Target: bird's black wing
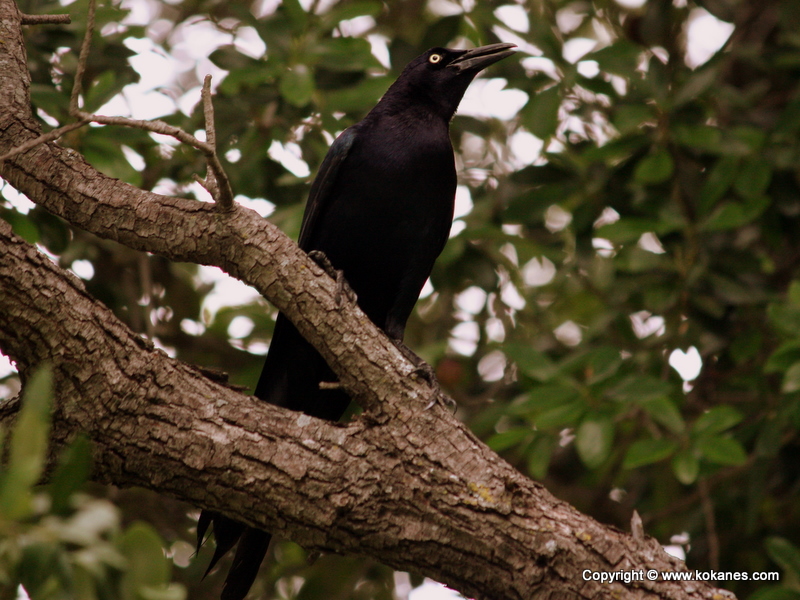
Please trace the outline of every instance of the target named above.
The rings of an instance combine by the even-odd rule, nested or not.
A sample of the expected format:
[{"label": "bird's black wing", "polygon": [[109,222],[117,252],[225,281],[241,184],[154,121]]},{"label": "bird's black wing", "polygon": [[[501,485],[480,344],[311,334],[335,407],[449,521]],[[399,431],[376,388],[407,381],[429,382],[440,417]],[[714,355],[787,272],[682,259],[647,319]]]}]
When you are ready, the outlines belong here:
[{"label": "bird's black wing", "polygon": [[309,246],[316,226],[327,205],[326,201],[337,177],[340,167],[345,160],[357,136],[358,124],[347,129],[336,138],[325,157],[310,190],[298,241],[300,248],[307,251],[312,250]]}]

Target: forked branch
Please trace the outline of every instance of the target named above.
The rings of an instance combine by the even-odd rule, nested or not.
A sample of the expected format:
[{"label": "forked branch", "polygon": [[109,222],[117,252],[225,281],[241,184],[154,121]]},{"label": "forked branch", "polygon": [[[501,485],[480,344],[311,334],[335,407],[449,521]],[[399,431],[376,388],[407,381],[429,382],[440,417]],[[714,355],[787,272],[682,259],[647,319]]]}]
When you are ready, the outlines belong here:
[{"label": "forked branch", "polygon": [[[205,155],[208,166],[206,179],[196,178],[213,197],[220,211],[227,212],[233,208],[233,194],[229,179],[219,159],[216,149],[216,137],[214,121],[214,113],[210,86],[211,76],[206,74],[201,94],[205,121],[206,141],[202,141],[180,128],[159,120],[141,120],[124,117],[99,115],[83,111],[80,107],[80,98],[83,92],[83,80],[91,47],[91,41],[95,28],[96,0],[90,0],[88,10],[86,31],[82,42],[69,105],[69,113],[78,120],[74,123],[55,129],[23,144],[0,156],[0,163],[44,143],[58,139],[63,135],[92,122],[107,125],[113,125],[136,128],[172,137],[199,150]],[[69,23],[69,15],[23,15],[22,24]]]}]

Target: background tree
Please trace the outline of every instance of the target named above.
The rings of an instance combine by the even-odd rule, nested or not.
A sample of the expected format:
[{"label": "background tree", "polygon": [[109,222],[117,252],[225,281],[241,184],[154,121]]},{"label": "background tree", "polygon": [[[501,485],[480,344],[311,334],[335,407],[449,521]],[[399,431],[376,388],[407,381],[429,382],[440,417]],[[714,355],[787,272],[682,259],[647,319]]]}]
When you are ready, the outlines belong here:
[{"label": "background tree", "polygon": [[[429,46],[512,41],[520,45],[520,56],[493,66],[487,86],[522,106],[505,114],[456,116],[452,128],[461,175],[459,219],[407,331],[407,342],[435,366],[440,380],[460,405],[459,417],[511,463],[583,512],[626,529],[633,508],[642,515],[646,531],[666,544],[677,534],[691,568],[783,572],[781,588],[748,581],[727,584],[739,597],[800,598],[800,471],[800,297],[798,91],[800,8],[791,0],[651,0],[631,8],[630,3],[545,0],[530,3],[470,2],[157,3],[143,2],[101,7],[85,80],[84,108],[96,112],[138,80],[136,53],[162,54],[175,60],[175,75],[144,100],[168,99],[165,120],[190,132],[203,128],[198,88],[211,60],[215,67],[217,140],[238,201],[260,209],[293,237],[298,231],[311,171],[320,163],[334,134],[362,118],[407,61]],[[226,370],[236,384],[253,386],[276,314],[261,300],[212,311],[207,271],[100,240],[29,204],[7,183],[2,189],[0,216],[84,278],[87,289],[130,326],[186,362]],[[148,190],[206,198],[191,176],[204,170],[200,153],[137,129],[83,127],[60,139],[102,171]],[[308,568],[303,550],[286,542],[256,588],[280,598],[389,598],[401,576],[372,561],[327,555]],[[72,25],[27,28],[33,102],[45,130],[70,121],[67,105],[88,7],[82,0],[68,5]],[[217,574],[198,585],[204,560],[186,561],[193,509],[140,490],[96,489],[120,507],[124,521],[147,520],[160,531],[180,566],[174,572],[193,598],[214,597]],[[712,16],[734,26],[727,44],[702,64],[687,51],[693,25]],[[30,15],[64,11],[56,3],[22,2],[19,8]],[[670,366],[682,356],[694,357],[695,373],[683,376]],[[189,40],[210,31],[216,34],[201,54]],[[11,373],[2,382],[7,397],[15,394],[19,384]]]}]

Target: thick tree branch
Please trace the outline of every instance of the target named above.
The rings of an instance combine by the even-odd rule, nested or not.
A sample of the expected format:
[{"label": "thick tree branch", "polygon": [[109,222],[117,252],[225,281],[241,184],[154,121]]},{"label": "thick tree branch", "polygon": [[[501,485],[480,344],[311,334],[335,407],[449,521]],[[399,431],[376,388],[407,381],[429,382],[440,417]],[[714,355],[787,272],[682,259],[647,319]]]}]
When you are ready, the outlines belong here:
[{"label": "thick tree branch", "polygon": [[[276,408],[209,381],[201,373],[149,346],[84,291],[83,285],[0,224],[0,347],[17,361],[23,373],[46,359],[54,364],[57,399],[54,439],[61,442],[77,431],[87,432],[94,442],[97,479],[123,486],[139,485],[183,499],[292,538],[308,548],[374,556],[388,565],[429,575],[473,597],[493,600],[548,597],[713,598],[718,592],[703,583],[641,582],[627,586],[583,581],[582,571],[628,569],[684,570],[681,562],[667,556],[655,540],[636,538],[600,524],[572,509],[510,467],[443,409],[423,410],[429,389],[409,376],[413,368],[355,306],[336,307],[334,282],[284,235],[251,211],[237,207],[229,213],[216,212],[212,205],[147,193],[100,174],[77,155],[49,142],[14,156],[0,166],[0,174],[36,202],[79,227],[137,249],[179,260],[216,265],[255,287],[285,312],[320,350],[366,411],[364,417],[344,427]],[[0,104],[9,108],[0,115],[0,154],[40,135],[30,112],[27,71],[20,33],[20,15],[10,0],[0,2]],[[13,410],[0,410],[0,425],[12,418]]]},{"label": "thick tree branch", "polygon": [[638,538],[601,525],[558,500],[500,459],[445,410],[424,411],[420,402],[396,402],[392,420],[375,421],[368,415],[345,426],[282,410],[209,381],[200,372],[165,355],[128,330],[109,310],[87,295],[80,282],[12,233],[9,226],[0,220],[0,289],[0,347],[28,367],[47,359],[54,363],[57,398],[55,440],[64,441],[77,431],[85,431],[93,441],[97,479],[122,486],[139,485],[186,500],[289,537],[308,548],[373,556],[394,567],[424,573],[474,597],[491,600],[560,597],[591,598],[713,598],[716,591],[702,583],[640,582],[629,587],[583,581],[583,570],[653,569],[670,572],[685,569],[683,563],[666,555],[655,540]]}]

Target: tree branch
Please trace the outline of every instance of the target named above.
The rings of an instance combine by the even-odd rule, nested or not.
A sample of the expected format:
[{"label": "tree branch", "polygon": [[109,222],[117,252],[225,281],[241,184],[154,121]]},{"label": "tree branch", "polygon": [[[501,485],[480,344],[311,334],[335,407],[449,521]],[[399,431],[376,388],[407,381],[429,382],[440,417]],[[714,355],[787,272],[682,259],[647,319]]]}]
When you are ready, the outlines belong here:
[{"label": "tree branch", "polygon": [[[628,588],[584,580],[582,572],[641,569],[685,570],[683,563],[667,555],[653,538],[638,538],[601,525],[557,499],[505,463],[444,409],[424,410],[420,402],[395,398],[393,419],[373,419],[371,413],[347,425],[331,423],[269,405],[208,380],[198,370],[170,358],[128,330],[109,310],[87,295],[80,280],[62,270],[12,232],[10,226],[0,220],[0,245],[4,258],[0,266],[0,346],[19,362],[25,372],[45,359],[53,362],[57,399],[53,438],[61,444],[77,431],[87,432],[93,442],[96,479],[120,486],[138,485],[174,496],[290,538],[312,550],[370,555],[395,568],[423,573],[477,598],[493,600],[558,597],[593,598],[713,598],[716,590],[704,584],[641,581]],[[0,426],[11,416],[3,410]]]},{"label": "tree branch", "polygon": [[21,25],[64,24],[70,24],[71,20],[69,15],[63,14],[37,15],[39,14],[23,14],[21,18]]},{"label": "tree branch", "polygon": [[[88,5],[87,24],[80,50],[79,57],[70,98],[69,109],[71,115],[78,119],[79,126],[92,122],[108,125],[116,125],[135,128],[172,137],[203,152],[208,164],[208,173],[206,181],[201,183],[211,194],[221,211],[226,212],[233,208],[233,194],[229,179],[217,155],[213,105],[211,98],[210,83],[211,79],[210,75],[205,76],[202,91],[202,101],[205,119],[206,141],[202,142],[195,137],[181,129],[159,120],[140,120],[123,117],[114,117],[98,115],[82,111],[78,105],[83,89],[83,81],[95,26],[96,0],[90,0]],[[47,140],[45,135],[40,140],[28,142],[28,147]],[[17,148],[8,154],[18,153]],[[59,136],[67,131],[60,131]],[[0,161],[7,157],[3,156]]]}]

